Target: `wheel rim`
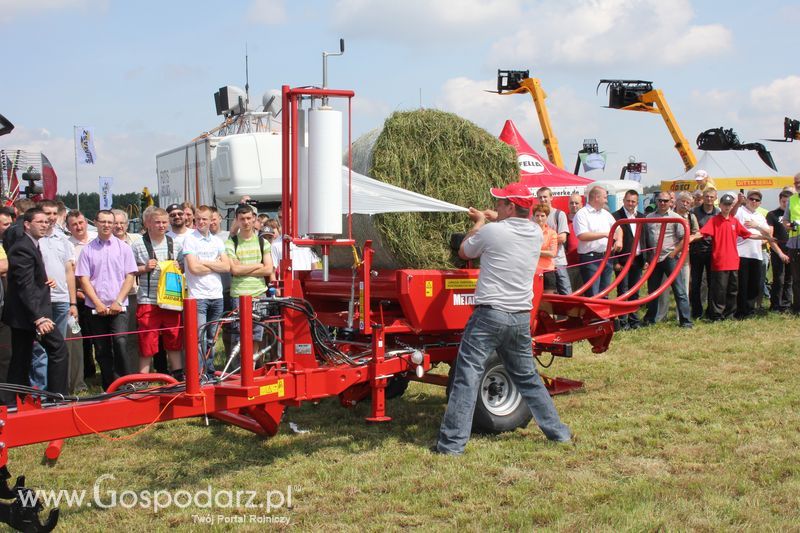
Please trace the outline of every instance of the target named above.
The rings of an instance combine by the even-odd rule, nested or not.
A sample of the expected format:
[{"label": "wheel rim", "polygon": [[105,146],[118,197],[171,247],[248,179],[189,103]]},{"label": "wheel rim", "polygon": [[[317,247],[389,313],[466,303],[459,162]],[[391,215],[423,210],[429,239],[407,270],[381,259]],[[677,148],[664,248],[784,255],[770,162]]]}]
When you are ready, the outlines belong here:
[{"label": "wheel rim", "polygon": [[522,400],[522,397],[503,366],[499,365],[488,370],[484,376],[481,385],[481,400],[487,410],[495,416],[506,416],[513,412],[519,405]]}]

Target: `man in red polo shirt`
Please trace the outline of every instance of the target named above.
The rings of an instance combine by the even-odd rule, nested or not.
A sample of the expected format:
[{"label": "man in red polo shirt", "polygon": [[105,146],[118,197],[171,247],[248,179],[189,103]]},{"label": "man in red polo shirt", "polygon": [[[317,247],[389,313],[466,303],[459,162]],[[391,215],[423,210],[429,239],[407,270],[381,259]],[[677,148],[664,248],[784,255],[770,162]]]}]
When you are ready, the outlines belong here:
[{"label": "man in red polo shirt", "polygon": [[738,273],[740,260],[737,245],[737,237],[767,240],[772,240],[766,231],[761,234],[751,234],[750,230],[731,214],[735,198],[730,194],[724,194],[720,199],[719,207],[720,213],[711,218],[700,230],[702,236],[711,241],[711,270],[709,278],[710,304],[707,313],[707,319],[714,321],[733,317],[736,311],[738,288]]}]

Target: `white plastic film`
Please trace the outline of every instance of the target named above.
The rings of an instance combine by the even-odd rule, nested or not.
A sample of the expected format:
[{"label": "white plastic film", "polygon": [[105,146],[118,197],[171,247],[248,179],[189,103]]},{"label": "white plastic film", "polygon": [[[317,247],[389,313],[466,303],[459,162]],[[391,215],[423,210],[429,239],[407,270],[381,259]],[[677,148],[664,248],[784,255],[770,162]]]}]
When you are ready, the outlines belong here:
[{"label": "white plastic film", "polygon": [[298,113],[298,187],[299,191],[298,218],[298,231],[299,235],[304,235],[308,233],[309,193],[308,170],[308,112],[302,108]]},{"label": "white plastic film", "polygon": [[342,131],[342,113],[329,108],[320,108],[308,110],[308,185],[309,189],[308,214],[308,233],[312,235],[325,236],[335,236],[342,234],[342,174],[341,167]]}]

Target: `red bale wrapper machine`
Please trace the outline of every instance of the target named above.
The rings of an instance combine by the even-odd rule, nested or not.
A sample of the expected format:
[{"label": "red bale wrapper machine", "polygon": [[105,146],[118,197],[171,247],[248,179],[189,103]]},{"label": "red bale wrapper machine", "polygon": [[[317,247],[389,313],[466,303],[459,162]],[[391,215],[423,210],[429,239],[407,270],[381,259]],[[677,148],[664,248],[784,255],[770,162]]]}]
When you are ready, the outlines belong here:
[{"label": "red bale wrapper machine", "polygon": [[[66,438],[205,415],[267,437],[277,433],[285,408],[337,395],[346,408],[370,398],[369,422],[389,422],[385,400],[402,393],[410,380],[447,386],[448,374],[428,372],[441,363],[454,364],[462,331],[472,311],[478,269],[430,270],[407,269],[375,271],[371,266],[373,251],[370,241],[364,244],[362,260],[351,269],[329,269],[327,260],[332,246],[355,247],[351,224],[343,231],[340,206],[326,221],[309,221],[308,237],[301,237],[299,215],[307,199],[309,213],[332,198],[329,184],[318,180],[341,180],[342,116],[326,105],[329,98],[347,99],[348,136],[353,91],[283,87],[282,140],[283,144],[282,209],[285,236],[277,286],[260,297],[241,296],[238,314],[221,321],[239,321],[241,340],[239,353],[230,353],[229,364],[241,370],[217,372],[216,379],[200,381],[198,332],[213,324],[198,324],[194,299],[184,301],[185,383],[163,374],[138,374],[121,377],[99,396],[69,397],[7,384],[1,386],[18,394],[16,407],[0,407],[0,499],[0,521],[24,531],[51,531],[58,520],[58,509],[51,509],[47,520],[40,520],[41,504],[30,505],[23,475],[9,487],[8,453],[11,448],[48,442],[47,457],[56,459]],[[633,263],[629,256],[615,282],[595,297],[582,296],[602,271],[571,295],[543,294],[541,273],[534,278],[533,355],[572,357],[572,342],[587,340],[596,354],[606,351],[612,338],[614,317],[630,313],[657,297],[676,278],[679,268],[654,292],[641,299],[629,300],[646,282],[656,265],[653,261],[637,284],[614,298],[608,297]],[[475,414],[474,431],[503,432],[528,424],[532,416],[497,357],[492,358],[483,378]],[[309,156],[308,188],[301,187],[298,133],[307,119],[310,152],[318,139],[329,139],[328,156]],[[290,245],[321,247],[324,269],[307,272],[293,272]],[[582,387],[582,382],[542,376],[552,395]],[[252,342],[254,322],[265,327],[272,347],[253,354]],[[683,219],[648,219],[650,224],[681,223],[689,230]],[[644,224],[635,224],[635,242],[639,241]],[[662,249],[663,231],[654,253]],[[330,135],[338,125],[339,135]],[[611,256],[610,246],[603,261]],[[308,199],[299,193],[307,189]]]}]

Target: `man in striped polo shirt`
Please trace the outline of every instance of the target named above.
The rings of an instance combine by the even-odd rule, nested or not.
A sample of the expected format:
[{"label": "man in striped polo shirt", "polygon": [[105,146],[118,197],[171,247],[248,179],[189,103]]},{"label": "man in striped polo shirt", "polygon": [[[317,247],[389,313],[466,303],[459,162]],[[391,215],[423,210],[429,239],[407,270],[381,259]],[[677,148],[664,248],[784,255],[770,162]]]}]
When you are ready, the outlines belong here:
[{"label": "man in striped polo shirt", "polygon": [[138,335],[140,352],[139,365],[139,373],[149,373],[151,369],[151,362],[159,351],[159,339],[166,351],[171,373],[179,382],[185,380],[182,352],[183,340],[181,329],[182,315],[180,311],[164,309],[158,306],[158,284],[161,273],[160,263],[166,261],[179,261],[182,253],[182,244],[166,234],[169,225],[167,212],[161,208],[156,208],[151,211],[147,224],[147,232],[142,239],[134,243],[133,252],[138,269],[139,287],[137,294],[137,318],[140,331]]}]

